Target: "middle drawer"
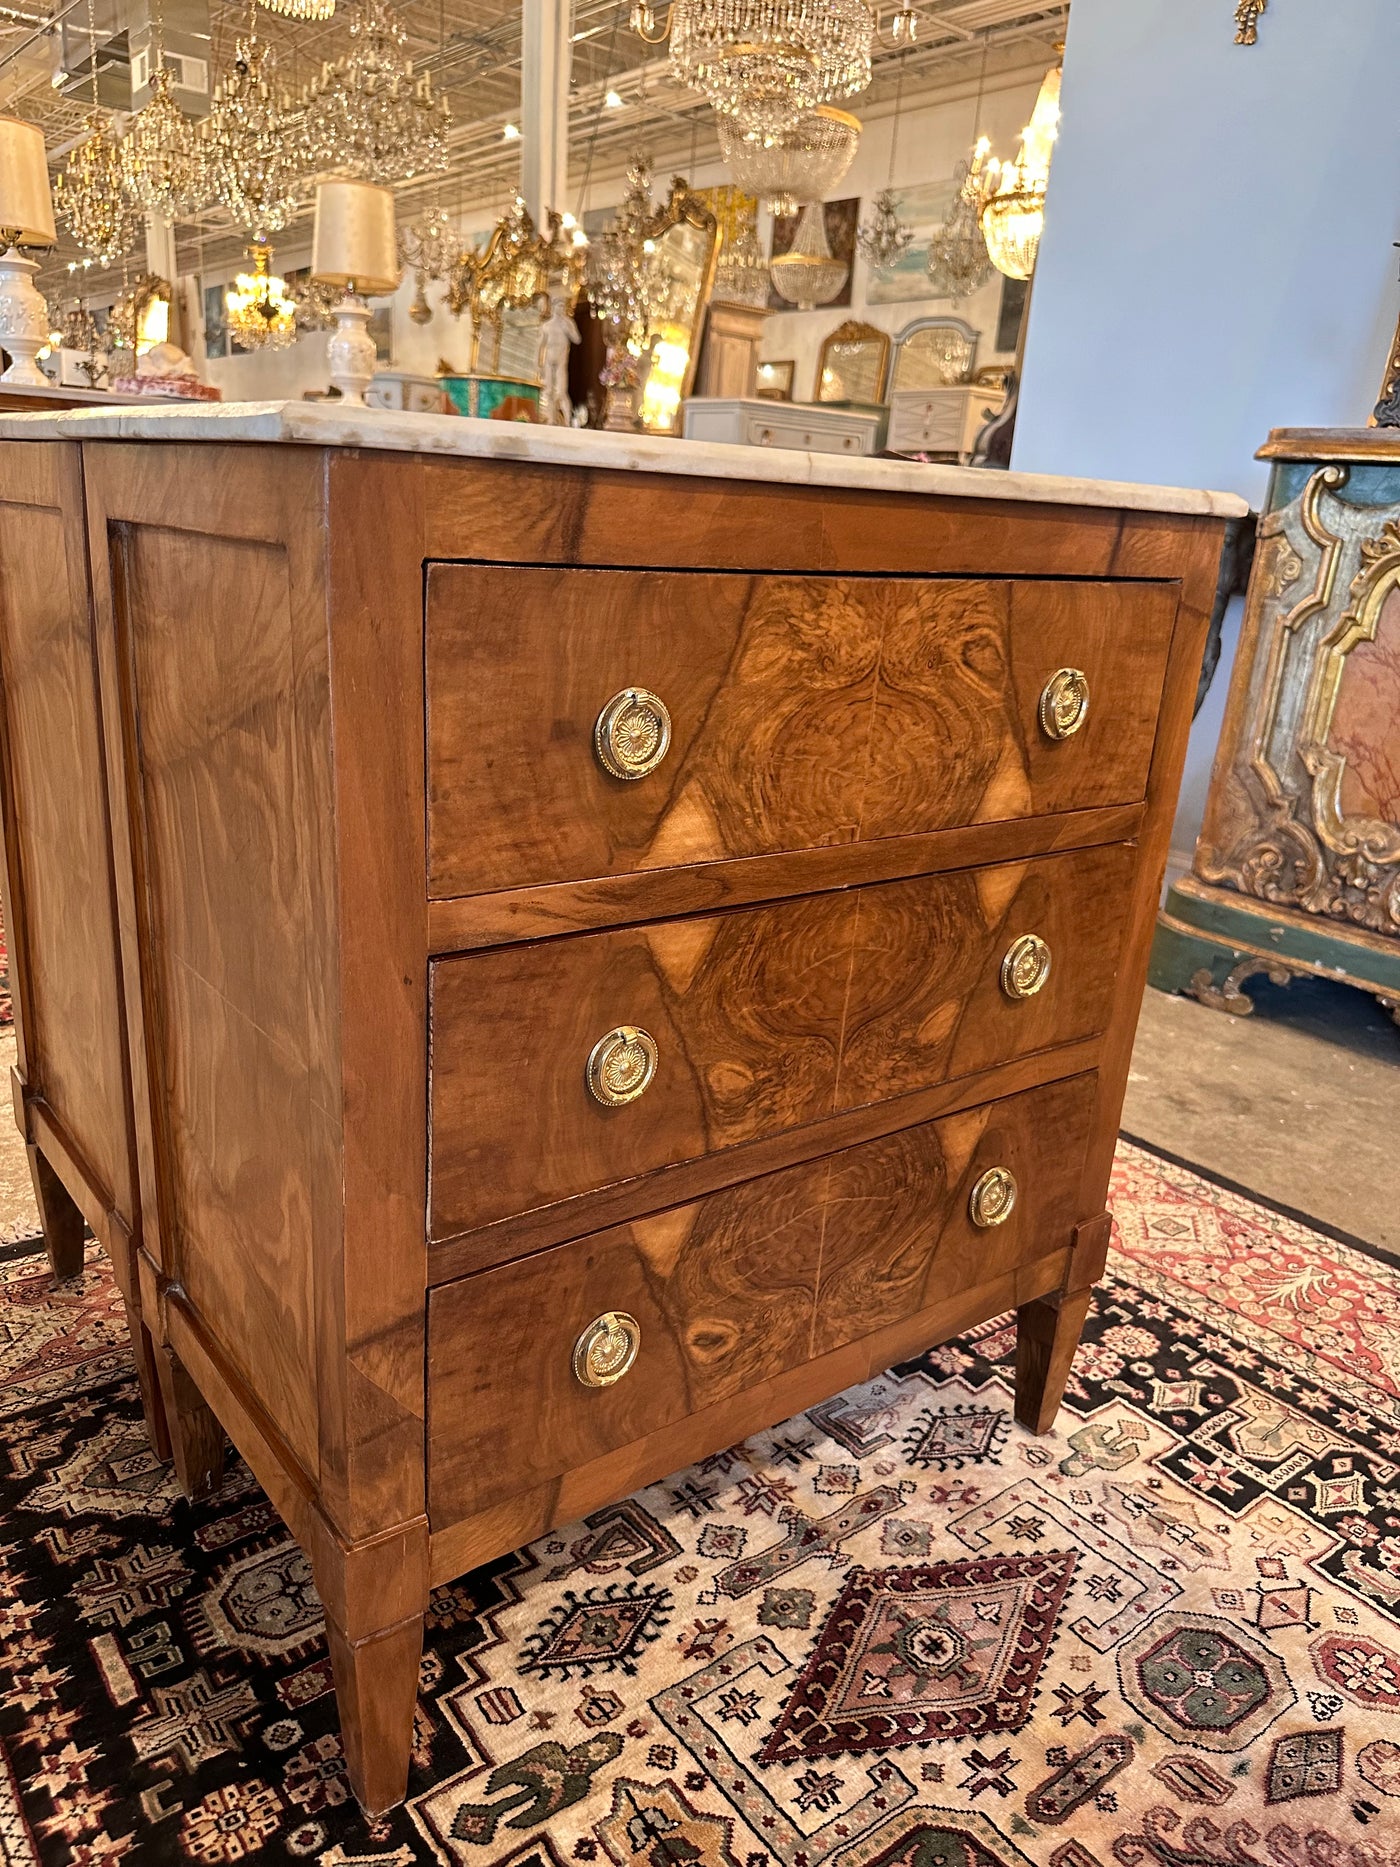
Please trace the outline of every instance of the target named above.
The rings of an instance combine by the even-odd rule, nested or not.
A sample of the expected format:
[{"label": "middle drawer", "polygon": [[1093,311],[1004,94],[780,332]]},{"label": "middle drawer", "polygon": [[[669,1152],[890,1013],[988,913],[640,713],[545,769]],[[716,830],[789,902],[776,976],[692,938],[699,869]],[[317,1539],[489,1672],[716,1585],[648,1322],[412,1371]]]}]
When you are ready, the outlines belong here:
[{"label": "middle drawer", "polygon": [[441,1240],[585,1192],[1099,1033],[1108,1019],[1136,848],[1108,845],[1061,854],[439,960],[431,970],[430,1235]]}]

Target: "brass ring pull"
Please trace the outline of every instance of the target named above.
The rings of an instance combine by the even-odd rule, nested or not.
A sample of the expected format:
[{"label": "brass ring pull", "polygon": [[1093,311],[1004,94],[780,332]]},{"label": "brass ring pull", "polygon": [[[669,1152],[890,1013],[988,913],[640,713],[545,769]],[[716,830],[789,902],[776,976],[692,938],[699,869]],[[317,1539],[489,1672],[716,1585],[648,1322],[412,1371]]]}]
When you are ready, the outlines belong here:
[{"label": "brass ring pull", "polygon": [[1017,1199],[1017,1183],[1011,1171],[1003,1167],[994,1167],[985,1171],[978,1179],[972,1189],[969,1200],[969,1214],[974,1224],[981,1228],[990,1228],[1004,1223],[1010,1216]]},{"label": "brass ring pull", "polygon": [[1013,1000],[1024,1000],[1038,993],[1046,983],[1051,970],[1051,953],[1047,944],[1038,934],[1023,934],[1014,940],[1003,958],[1000,973],[1000,982],[1003,992]]},{"label": "brass ring pull", "polygon": [[612,697],[598,715],[594,729],[594,752],[603,769],[616,779],[638,780],[653,772],[665,757],[671,740],[671,719],[667,707],[654,693],[639,687],[628,687]]},{"label": "brass ring pull", "polygon": [[588,1090],[598,1102],[609,1107],[621,1106],[639,1098],[653,1081],[660,1053],[655,1039],[642,1028],[624,1025],[608,1032],[594,1045],[585,1068]]},{"label": "brass ring pull", "polygon": [[639,1323],[629,1313],[609,1311],[595,1318],[577,1338],[572,1355],[573,1373],[580,1383],[588,1388],[606,1388],[621,1380],[635,1363],[640,1345],[641,1332]]},{"label": "brass ring pull", "polygon": [[1089,685],[1084,671],[1074,668],[1061,668],[1051,675],[1043,688],[1039,704],[1039,719],[1043,731],[1052,739],[1064,740],[1076,733],[1083,726],[1089,707]]}]

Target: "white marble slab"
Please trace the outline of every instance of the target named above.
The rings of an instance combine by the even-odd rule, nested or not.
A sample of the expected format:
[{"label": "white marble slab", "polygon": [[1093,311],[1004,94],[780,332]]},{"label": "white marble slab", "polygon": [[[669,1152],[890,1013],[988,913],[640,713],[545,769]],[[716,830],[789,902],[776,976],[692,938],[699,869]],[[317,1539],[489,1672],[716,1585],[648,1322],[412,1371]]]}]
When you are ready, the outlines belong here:
[{"label": "white marble slab", "polygon": [[867,459],[641,435],[625,435],[429,414],[339,409],[333,404],[290,401],[259,403],[180,404],[126,410],[97,408],[0,416],[0,439],[52,438],[287,443],[355,447],[743,481],[1111,508],[1227,518],[1244,517],[1248,504],[1234,494],[938,465]]}]

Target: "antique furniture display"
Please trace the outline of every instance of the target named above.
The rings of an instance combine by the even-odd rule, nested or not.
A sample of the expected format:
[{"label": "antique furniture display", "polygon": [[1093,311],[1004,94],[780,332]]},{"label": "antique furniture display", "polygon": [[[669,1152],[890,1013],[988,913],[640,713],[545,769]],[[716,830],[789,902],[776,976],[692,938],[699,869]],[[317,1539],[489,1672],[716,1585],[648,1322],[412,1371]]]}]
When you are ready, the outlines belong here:
[{"label": "antique furniture display", "polygon": [[1382,427],[1360,430],[1277,430],[1259,453],[1273,466],[1206,809],[1190,873],[1169,891],[1154,947],[1151,981],[1239,1015],[1254,1009],[1244,983],[1261,972],[1279,984],[1300,973],[1342,979],[1372,994],[1393,1016],[1400,1012],[1400,434]]},{"label": "antique furniture display", "polygon": [[848,320],[831,332],[823,341],[819,352],[813,400],[819,403],[848,403],[869,406],[883,401],[890,354],[890,339],[887,333],[860,321]]},{"label": "antique furniture display", "polygon": [[684,404],[683,433],[687,439],[725,442],[760,447],[785,448],[858,457],[873,455],[881,448],[886,419],[884,410],[784,403],[771,399],[707,398],[692,397]]},{"label": "antique furniture display", "polygon": [[[1242,503],[1216,496],[754,450],[739,456],[667,441],[297,404],[12,418],[0,424],[5,836],[27,1026],[18,1108],[32,1143],[131,1251],[181,1481],[194,1494],[217,1482],[225,1428],[310,1558],[325,1617],[351,1783],[371,1812],[404,1794],[429,1589],[1008,1308],[1018,1309],[1017,1415],[1036,1431],[1051,1424],[1107,1244],[1110,1164],[1222,535]],[[72,692],[83,702],[80,759],[52,724]]]}]

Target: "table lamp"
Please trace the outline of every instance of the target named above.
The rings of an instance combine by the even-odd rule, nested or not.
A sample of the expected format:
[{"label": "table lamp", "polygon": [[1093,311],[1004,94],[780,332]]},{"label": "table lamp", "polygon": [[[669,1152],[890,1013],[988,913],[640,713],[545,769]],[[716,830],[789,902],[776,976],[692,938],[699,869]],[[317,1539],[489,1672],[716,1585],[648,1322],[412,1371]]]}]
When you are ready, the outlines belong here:
[{"label": "table lamp", "polygon": [[327,347],[330,378],[346,405],[365,408],[364,389],[372,379],[376,358],[374,344],[366,329],[371,313],[363,298],[395,291],[399,282],[393,195],[388,189],[360,181],[321,181],[316,191],[312,268],[315,280],[344,288],[345,296],[335,310],[336,326]]},{"label": "table lamp", "polygon": [[39,266],[17,249],[53,247],[56,235],[43,135],[38,126],[11,116],[0,116],[0,245],[5,249],[0,258],[0,344],[13,358],[0,383],[16,386],[49,387],[49,382],[34,360],[48,342],[50,326],[46,303],[33,281]]}]

